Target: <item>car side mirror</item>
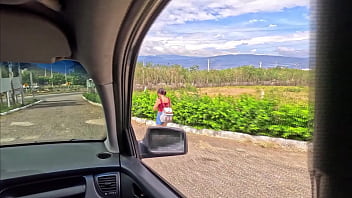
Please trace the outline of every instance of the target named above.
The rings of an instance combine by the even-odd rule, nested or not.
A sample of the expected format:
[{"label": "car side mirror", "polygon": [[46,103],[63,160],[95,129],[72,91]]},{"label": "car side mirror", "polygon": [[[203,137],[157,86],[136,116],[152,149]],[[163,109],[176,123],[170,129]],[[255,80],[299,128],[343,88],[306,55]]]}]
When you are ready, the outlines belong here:
[{"label": "car side mirror", "polygon": [[181,155],[185,155],[188,151],[188,145],[185,131],[182,129],[170,127],[149,127],[143,140],[139,142],[139,146],[140,156],[143,158],[148,158],[168,156]]}]

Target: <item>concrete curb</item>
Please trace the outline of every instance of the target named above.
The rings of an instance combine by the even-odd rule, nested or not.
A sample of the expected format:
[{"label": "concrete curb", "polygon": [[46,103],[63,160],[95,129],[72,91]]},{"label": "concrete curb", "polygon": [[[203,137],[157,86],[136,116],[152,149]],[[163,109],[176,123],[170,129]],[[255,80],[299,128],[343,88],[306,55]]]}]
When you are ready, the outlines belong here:
[{"label": "concrete curb", "polygon": [[85,97],[82,95],[82,99],[93,105],[102,107],[102,104],[96,103],[89,100]]},{"label": "concrete curb", "polygon": [[20,110],[25,109],[41,102],[42,102],[42,100],[38,100],[40,101],[37,101],[33,103],[26,105],[25,106],[13,109],[6,112],[0,113],[0,116],[2,116],[15,112]]},{"label": "concrete curb", "polygon": [[[209,129],[198,129],[188,126],[172,123],[168,123],[167,126],[172,127],[180,128],[184,129],[186,133],[191,133],[216,137],[231,139],[242,142],[251,142],[259,145],[265,147],[280,147],[285,149],[299,151],[303,152],[307,152],[309,147],[311,143],[304,141],[293,140],[281,138],[277,138],[265,136],[257,136],[241,133],[229,131],[217,131]],[[147,126],[156,126],[155,121],[151,120],[143,119],[145,118],[132,117],[131,119],[135,121],[140,124],[144,124]],[[102,105],[98,103],[92,102],[87,99],[82,95],[82,98],[86,101],[94,105],[102,107]]]},{"label": "concrete curb", "polygon": [[[167,123],[169,124],[166,126],[180,128],[184,129],[186,133],[193,133],[197,134],[223,138],[231,139],[242,142],[251,142],[259,145],[265,147],[280,147],[285,149],[306,152],[308,151],[308,147],[311,143],[304,141],[293,140],[281,138],[276,138],[265,136],[257,136],[241,133],[229,131],[217,131],[209,129],[198,129],[191,127],[183,125],[172,123]],[[143,119],[145,118],[132,117],[131,119],[135,121],[140,124],[144,124],[148,126],[156,126],[155,121],[151,120]]]}]

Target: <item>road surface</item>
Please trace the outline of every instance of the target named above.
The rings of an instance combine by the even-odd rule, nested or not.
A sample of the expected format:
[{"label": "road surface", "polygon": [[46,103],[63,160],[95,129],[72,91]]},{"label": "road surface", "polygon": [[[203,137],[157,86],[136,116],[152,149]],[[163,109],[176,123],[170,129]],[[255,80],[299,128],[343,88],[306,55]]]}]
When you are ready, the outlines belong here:
[{"label": "road surface", "polygon": [[[189,142],[189,151],[187,155],[142,160],[148,165],[188,197],[276,197],[280,198],[287,197],[297,198],[302,197],[310,197],[310,184],[307,166],[307,153],[287,151],[281,149],[255,145],[247,142],[238,142],[234,140],[210,137],[194,134],[187,134]],[[82,100],[81,95],[77,94],[67,94],[63,95],[40,96],[43,102],[30,108],[4,116],[0,116],[0,139],[2,144],[11,144],[25,142],[76,139],[98,139],[104,136],[105,130],[102,111],[100,107],[94,106]],[[132,122],[138,139],[142,139],[146,130],[146,126]]]},{"label": "road surface", "polygon": [[83,100],[81,94],[76,94],[70,93],[68,94],[60,94],[37,96],[38,100],[39,99],[44,101],[29,108],[0,117],[0,130],[1,128],[0,138],[1,144],[27,143],[37,141],[45,141],[79,139],[101,139],[105,137],[106,130],[103,112],[101,108],[93,106]]}]

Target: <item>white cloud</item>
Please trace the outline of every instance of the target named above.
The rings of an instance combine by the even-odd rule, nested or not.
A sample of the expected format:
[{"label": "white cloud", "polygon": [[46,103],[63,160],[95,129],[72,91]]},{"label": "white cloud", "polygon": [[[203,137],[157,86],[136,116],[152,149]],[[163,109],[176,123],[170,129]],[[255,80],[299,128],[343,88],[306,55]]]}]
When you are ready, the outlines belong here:
[{"label": "white cloud", "polygon": [[[281,31],[282,25],[278,29],[276,24],[281,23],[280,20],[289,20],[284,17],[273,21],[267,21],[264,14],[268,12],[280,12],[287,8],[292,8],[298,6],[303,6],[308,7],[309,0],[283,0],[279,1],[265,0],[228,0],[224,1],[208,0],[175,0],[170,2],[168,6],[158,18],[142,44],[140,55],[173,54],[195,56],[209,56],[226,54],[247,53],[269,53],[282,54],[289,53],[289,50],[282,48],[275,48],[278,46],[293,46],[285,44],[292,43],[308,44],[309,36],[309,31],[292,32],[286,31]],[[237,16],[248,13],[258,13],[255,17],[231,24],[222,23],[222,19],[232,16]],[[214,23],[215,20],[220,23]],[[297,50],[296,53],[302,53]]]},{"label": "white cloud", "polygon": [[170,24],[182,24],[186,22],[192,21],[215,20],[225,18],[231,16],[237,16],[242,14],[264,12],[274,12],[281,11],[285,8],[290,8],[298,6],[309,6],[309,0],[282,0],[278,1],[268,0],[228,0],[224,1],[204,0],[201,1],[197,0],[174,0],[176,1],[171,1],[167,7],[158,18],[157,22],[152,27],[157,29],[161,28],[165,25]]},{"label": "white cloud", "polygon": [[231,40],[225,40],[213,39],[214,36],[206,33],[199,33],[184,35],[178,39],[175,39],[176,35],[168,33],[163,33],[159,32],[158,34],[149,36],[143,43],[143,46],[140,53],[142,55],[169,54],[187,55],[200,56],[207,56],[224,54],[228,53],[232,54],[234,53],[238,53],[237,47],[241,45],[253,46],[257,45],[266,44],[272,45],[274,43],[281,43],[297,41],[307,41],[309,38],[309,34],[308,30],[303,32],[299,32],[287,34],[280,35],[266,36],[260,36],[247,39]]},{"label": "white cloud", "polygon": [[309,32],[307,31],[303,32],[297,32],[292,34],[282,35],[269,36],[255,37],[250,39],[244,40],[229,41],[223,44],[222,47],[223,48],[230,48],[245,44],[246,45],[254,45],[272,43],[276,43],[293,41],[308,40],[309,38]]}]

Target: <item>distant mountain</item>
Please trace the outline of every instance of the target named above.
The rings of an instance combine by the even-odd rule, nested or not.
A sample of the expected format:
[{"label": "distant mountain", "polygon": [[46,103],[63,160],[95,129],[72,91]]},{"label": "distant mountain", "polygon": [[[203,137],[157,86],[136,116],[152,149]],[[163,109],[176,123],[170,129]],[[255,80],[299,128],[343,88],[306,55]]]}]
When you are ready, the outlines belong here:
[{"label": "distant mountain", "polygon": [[144,56],[138,56],[138,62],[166,65],[172,65],[176,64],[180,65],[184,67],[189,67],[197,65],[202,69],[207,69],[208,59],[210,60],[210,69],[223,69],[242,66],[247,65],[252,65],[259,68],[260,61],[263,68],[269,68],[278,66],[282,66],[290,68],[302,69],[309,68],[309,59],[307,58],[288,57],[282,56],[261,55],[241,54],[236,55],[226,55],[207,57],[180,56],[178,55],[166,55]]}]

